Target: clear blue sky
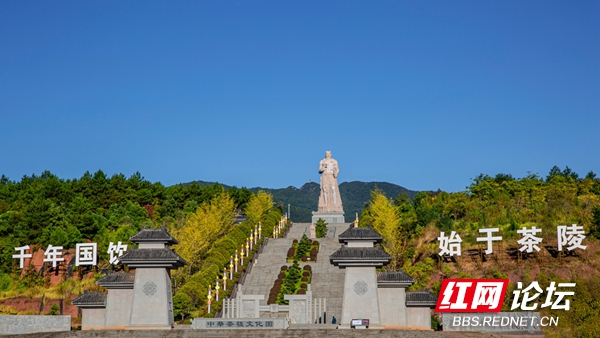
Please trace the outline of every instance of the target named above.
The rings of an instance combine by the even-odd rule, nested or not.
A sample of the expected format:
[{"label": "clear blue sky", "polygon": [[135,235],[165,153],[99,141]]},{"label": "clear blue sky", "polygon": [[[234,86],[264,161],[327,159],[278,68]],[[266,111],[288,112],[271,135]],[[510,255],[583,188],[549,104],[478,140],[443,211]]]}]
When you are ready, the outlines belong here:
[{"label": "clear blue sky", "polygon": [[583,176],[590,170],[600,173],[600,1],[129,1],[1,1],[0,14],[0,172],[13,180],[48,169],[62,178],[80,177],[86,170],[130,175],[139,170],[147,179],[168,185],[195,180],[216,181],[231,185],[279,188],[318,180],[317,166],[328,149],[341,165],[340,181],[388,181],[416,190],[462,191],[478,173],[508,173],[521,178],[531,172],[545,176],[553,165],[571,168]]}]

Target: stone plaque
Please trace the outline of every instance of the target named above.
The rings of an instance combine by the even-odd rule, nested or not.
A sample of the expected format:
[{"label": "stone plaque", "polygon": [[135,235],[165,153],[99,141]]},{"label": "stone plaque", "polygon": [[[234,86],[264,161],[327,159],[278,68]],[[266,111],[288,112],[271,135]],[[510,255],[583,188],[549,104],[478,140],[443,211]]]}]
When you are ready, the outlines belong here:
[{"label": "stone plaque", "polygon": [[241,307],[242,312],[241,316],[244,318],[253,318],[255,315],[255,307],[258,303],[254,300],[243,300],[242,303],[242,309]]},{"label": "stone plaque", "polygon": [[240,329],[244,330],[251,329],[286,329],[290,326],[288,320],[284,318],[264,319],[245,318],[233,319],[207,318],[194,318],[192,321],[192,329]]},{"label": "stone plaque", "polygon": [[292,322],[296,324],[305,324],[306,322],[306,301],[302,301],[296,300],[293,303],[293,309],[290,309],[291,314]]}]

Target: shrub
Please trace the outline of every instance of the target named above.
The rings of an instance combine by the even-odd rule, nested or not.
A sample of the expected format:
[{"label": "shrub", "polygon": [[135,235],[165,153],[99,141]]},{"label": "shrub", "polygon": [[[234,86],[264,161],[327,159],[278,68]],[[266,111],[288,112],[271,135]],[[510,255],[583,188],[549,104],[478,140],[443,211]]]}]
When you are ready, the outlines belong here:
[{"label": "shrub", "polygon": [[281,271],[284,271],[288,269],[288,266],[284,265],[285,266],[281,266]]},{"label": "shrub", "polygon": [[13,284],[11,276],[8,274],[4,274],[0,273],[0,291],[5,291],[9,290],[12,286]]},{"label": "shrub", "polygon": [[312,270],[311,266],[309,265],[305,265],[303,268],[303,270],[310,271]]},{"label": "shrub", "polygon": [[267,302],[267,304],[273,304],[277,303],[278,295],[280,292],[281,287],[281,283],[277,283],[277,280],[276,282],[270,291],[269,296]]},{"label": "shrub", "polygon": [[59,315],[60,309],[58,305],[57,304],[53,304],[50,309],[49,312],[45,313],[48,315]]},{"label": "shrub", "polygon": [[301,290],[302,289],[307,289],[307,284],[303,283],[300,285]]},{"label": "shrub", "polygon": [[305,233],[297,246],[297,249],[294,257],[295,257],[296,260],[299,260],[306,256],[306,253],[310,250],[311,246],[311,244],[308,239],[308,238]]}]

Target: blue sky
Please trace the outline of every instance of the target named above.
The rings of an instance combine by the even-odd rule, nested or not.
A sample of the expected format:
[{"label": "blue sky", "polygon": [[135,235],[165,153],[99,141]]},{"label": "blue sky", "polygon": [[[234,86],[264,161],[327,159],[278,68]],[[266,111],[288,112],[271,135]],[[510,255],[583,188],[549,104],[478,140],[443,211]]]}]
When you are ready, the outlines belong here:
[{"label": "blue sky", "polygon": [[309,180],[318,181],[317,165],[328,149],[341,165],[340,181],[388,181],[416,190],[462,191],[478,173],[508,173],[521,178],[529,172],[545,176],[553,165],[571,168],[583,176],[590,170],[600,174],[600,4],[596,1],[486,1],[148,1],[56,2],[2,1],[0,5],[0,172],[13,180],[48,169],[62,178],[80,177],[86,170],[130,175],[139,170],[147,179],[168,185],[195,180],[216,181],[236,186],[299,187]]}]

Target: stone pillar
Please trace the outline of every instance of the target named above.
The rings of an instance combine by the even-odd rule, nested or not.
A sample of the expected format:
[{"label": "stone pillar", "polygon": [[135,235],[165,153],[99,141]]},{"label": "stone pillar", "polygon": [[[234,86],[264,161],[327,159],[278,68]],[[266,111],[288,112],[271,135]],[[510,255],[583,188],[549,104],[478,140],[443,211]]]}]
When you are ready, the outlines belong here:
[{"label": "stone pillar", "polygon": [[107,293],[101,292],[96,292],[92,293],[86,291],[72,301],[72,304],[81,309],[82,313],[82,330],[99,330],[104,329],[105,321],[106,307]]},{"label": "stone pillar", "polygon": [[106,308],[106,319],[104,325],[106,329],[114,330],[123,329],[127,326],[129,326],[129,322],[131,315],[133,296],[133,288],[131,289],[109,289],[108,294]]},{"label": "stone pillar", "polygon": [[164,230],[160,229],[143,229],[138,233],[130,238],[131,241],[139,244],[139,248],[131,250],[120,257],[120,261],[136,269],[133,291],[133,298],[131,306],[131,314],[128,329],[171,329],[174,323],[172,294],[170,274],[170,270],[183,266],[187,263],[173,251],[169,249],[169,245],[179,243]]},{"label": "stone pillar", "polygon": [[370,228],[359,228],[352,226],[338,236],[339,241],[345,244],[330,256],[330,263],[345,269],[345,278],[342,309],[341,325],[349,326],[352,319],[369,319],[369,326],[380,325],[381,321],[380,314],[379,297],[377,289],[377,283],[376,268],[389,264],[391,258],[381,247],[375,247],[374,243],[381,242],[382,236]]},{"label": "stone pillar", "polygon": [[407,324],[407,313],[405,288],[408,287],[414,283],[414,279],[402,271],[395,272],[378,272],[377,277],[381,323],[381,324],[391,328],[411,326]]},{"label": "stone pillar", "polygon": [[291,321],[291,324],[311,324],[310,319],[310,307],[308,307],[308,301],[306,295],[284,295],[284,299],[289,301],[289,317]]},{"label": "stone pillar", "polygon": [[241,309],[241,318],[260,318],[260,300],[264,300],[265,295],[244,295],[242,298],[242,302],[240,307]]},{"label": "stone pillar", "polygon": [[154,329],[159,328],[170,329],[174,321],[173,315],[170,278],[168,270],[164,268],[138,268],[136,274],[131,315],[129,326],[142,329]]},{"label": "stone pillar", "polygon": [[374,267],[346,267],[343,300],[341,324],[350,324],[351,319],[369,319],[371,325],[376,325],[380,324],[379,304],[379,300],[377,292],[377,283]]},{"label": "stone pillar", "polygon": [[106,309],[104,308],[87,308],[82,310],[82,330],[97,330],[104,329],[104,325]]},{"label": "stone pillar", "polygon": [[403,288],[378,288],[380,315],[380,320],[382,325],[394,327],[401,326],[407,326],[406,320],[405,289]]}]

